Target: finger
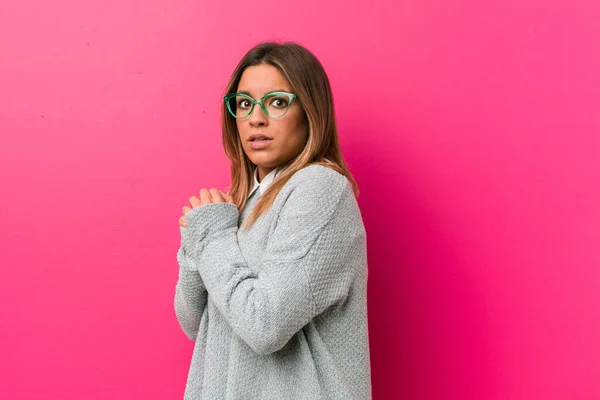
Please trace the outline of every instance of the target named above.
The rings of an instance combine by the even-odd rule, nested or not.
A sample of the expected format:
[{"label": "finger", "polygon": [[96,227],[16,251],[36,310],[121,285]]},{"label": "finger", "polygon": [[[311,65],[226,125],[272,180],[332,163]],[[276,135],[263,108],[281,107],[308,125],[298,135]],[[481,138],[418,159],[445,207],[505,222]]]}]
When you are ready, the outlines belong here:
[{"label": "finger", "polygon": [[187,222],[184,216],[181,216],[179,219],[179,226],[182,227],[187,227]]},{"label": "finger", "polygon": [[192,209],[193,208],[191,208],[187,206],[183,206],[182,209],[182,214],[184,215]]},{"label": "finger", "polygon": [[198,197],[194,196],[193,196],[189,198],[189,202],[193,208],[199,207],[202,203],[200,199]]},{"label": "finger", "polygon": [[223,195],[221,191],[215,188],[210,189],[210,190],[212,201],[213,203],[220,202],[225,202],[224,196]]},{"label": "finger", "polygon": [[229,203],[234,204],[235,204],[235,203],[232,196],[228,193],[226,194],[225,195],[226,201]]},{"label": "finger", "polygon": [[201,205],[209,204],[212,203],[211,195],[208,189],[203,188],[203,189],[200,190],[200,199]]}]

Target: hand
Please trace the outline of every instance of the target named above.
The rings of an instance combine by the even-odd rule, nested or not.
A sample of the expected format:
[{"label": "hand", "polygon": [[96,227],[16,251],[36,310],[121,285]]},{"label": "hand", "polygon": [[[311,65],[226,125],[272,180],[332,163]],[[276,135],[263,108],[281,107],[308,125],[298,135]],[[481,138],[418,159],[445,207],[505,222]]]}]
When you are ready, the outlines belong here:
[{"label": "hand", "polygon": [[185,219],[185,214],[191,210],[192,208],[196,208],[206,204],[226,202],[231,204],[235,204],[235,203],[231,195],[224,193],[217,189],[213,188],[209,190],[207,189],[201,189],[199,193],[199,198],[195,196],[190,197],[189,202],[192,207],[186,206],[188,205],[182,207],[182,211],[183,215],[179,219],[179,226],[183,227],[187,227],[187,223]]}]

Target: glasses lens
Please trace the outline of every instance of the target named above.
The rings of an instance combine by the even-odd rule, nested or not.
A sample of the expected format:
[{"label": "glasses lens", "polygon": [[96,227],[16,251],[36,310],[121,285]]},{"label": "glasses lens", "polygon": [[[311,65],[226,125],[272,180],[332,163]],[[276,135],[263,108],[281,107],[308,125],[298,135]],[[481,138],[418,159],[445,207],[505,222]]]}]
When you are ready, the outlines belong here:
[{"label": "glasses lens", "polygon": [[273,118],[277,118],[282,116],[286,113],[289,108],[291,103],[289,97],[285,95],[277,94],[273,94],[268,96],[263,99],[263,103],[266,109],[269,116]]},{"label": "glasses lens", "polygon": [[227,102],[227,106],[229,111],[234,117],[239,118],[244,118],[248,116],[253,104],[252,99],[246,96],[242,95],[237,95],[239,96],[234,96],[230,98]]}]

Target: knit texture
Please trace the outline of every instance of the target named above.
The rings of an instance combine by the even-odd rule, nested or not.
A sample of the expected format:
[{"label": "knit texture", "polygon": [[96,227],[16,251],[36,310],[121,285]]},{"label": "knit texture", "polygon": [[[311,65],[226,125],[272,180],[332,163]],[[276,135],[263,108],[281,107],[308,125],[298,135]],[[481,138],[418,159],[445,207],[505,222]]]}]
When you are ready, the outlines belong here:
[{"label": "knit texture", "polygon": [[255,190],[241,216],[236,206],[228,203],[213,203],[194,208],[186,214],[187,228],[180,227],[181,245],[177,253],[179,272],[174,301],[175,313],[183,331],[195,343],[184,396],[188,400],[287,400],[371,400],[370,364],[367,323],[367,271],[366,234],[360,211],[350,184],[346,177],[324,166],[311,165],[295,173],[278,194],[272,206],[246,232],[240,228],[259,199],[260,191]]}]

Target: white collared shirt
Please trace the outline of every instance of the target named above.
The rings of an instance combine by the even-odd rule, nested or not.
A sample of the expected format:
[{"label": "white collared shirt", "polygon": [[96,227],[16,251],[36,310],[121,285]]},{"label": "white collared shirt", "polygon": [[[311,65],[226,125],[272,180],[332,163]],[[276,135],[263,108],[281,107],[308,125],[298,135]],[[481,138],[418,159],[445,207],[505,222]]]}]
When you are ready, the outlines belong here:
[{"label": "white collared shirt", "polygon": [[249,198],[253,194],[255,190],[260,189],[259,195],[262,195],[273,181],[279,172],[278,167],[273,170],[263,178],[261,182],[258,181],[258,169],[259,168],[255,167],[254,174],[254,185],[250,192],[248,196]]}]

